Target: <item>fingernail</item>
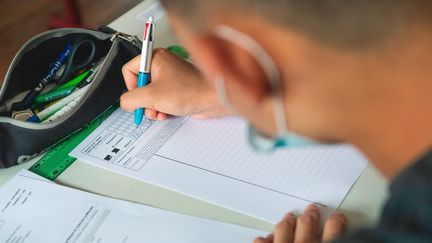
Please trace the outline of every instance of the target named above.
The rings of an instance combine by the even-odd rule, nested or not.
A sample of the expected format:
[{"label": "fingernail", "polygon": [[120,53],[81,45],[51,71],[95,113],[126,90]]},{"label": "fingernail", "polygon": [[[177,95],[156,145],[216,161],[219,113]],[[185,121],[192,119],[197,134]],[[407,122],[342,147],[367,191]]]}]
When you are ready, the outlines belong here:
[{"label": "fingernail", "polygon": [[294,219],[297,217],[291,212],[287,213],[286,213],[284,217],[285,220],[289,220]]},{"label": "fingernail", "polygon": [[307,210],[309,214],[310,214],[315,218],[313,219],[318,220],[320,217],[320,211],[318,207],[316,205],[312,204],[308,206],[306,210]]},{"label": "fingernail", "polygon": [[274,235],[272,234],[268,234],[270,235],[267,235],[266,239],[268,240],[272,240],[274,237]]},{"label": "fingernail", "polygon": [[348,222],[348,221],[346,217],[343,213],[339,212],[337,212],[333,214],[333,217],[337,217],[339,221],[340,220],[342,223],[347,224]]},{"label": "fingernail", "polygon": [[307,210],[319,211],[320,210],[319,207],[314,204],[310,204],[309,206],[308,204]]}]

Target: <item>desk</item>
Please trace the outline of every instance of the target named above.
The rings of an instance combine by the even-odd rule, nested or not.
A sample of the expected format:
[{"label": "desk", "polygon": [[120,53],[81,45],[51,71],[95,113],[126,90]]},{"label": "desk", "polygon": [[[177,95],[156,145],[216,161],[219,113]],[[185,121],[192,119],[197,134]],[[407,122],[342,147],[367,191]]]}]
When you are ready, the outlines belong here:
[{"label": "desk", "polygon": [[[272,225],[255,218],[226,209],[171,191],[106,170],[77,161],[59,176],[56,182],[63,185],[106,196],[149,205],[178,212],[207,218],[226,222],[238,224],[269,231],[273,229]],[[373,224],[379,215],[381,206],[387,195],[387,183],[381,175],[377,172],[373,166],[368,165],[341,205],[340,210],[347,214],[350,224],[350,229]],[[136,19],[137,15],[152,5],[154,0],[146,0],[113,22],[110,27],[125,33],[142,36],[144,23]],[[176,43],[175,39],[170,33],[166,18],[157,21],[156,43],[160,46],[165,46]],[[13,168],[0,170],[0,186],[22,169],[30,167],[38,158]]]}]

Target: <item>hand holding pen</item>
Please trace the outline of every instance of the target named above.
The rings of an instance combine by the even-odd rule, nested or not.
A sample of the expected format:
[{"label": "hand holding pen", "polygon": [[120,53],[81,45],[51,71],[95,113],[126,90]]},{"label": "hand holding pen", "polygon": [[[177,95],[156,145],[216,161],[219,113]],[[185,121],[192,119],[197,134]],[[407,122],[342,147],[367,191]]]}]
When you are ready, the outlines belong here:
[{"label": "hand holding pen", "polygon": [[[144,115],[144,109],[141,107],[146,107],[145,114],[147,118],[160,121],[166,120],[170,115],[175,116],[192,116],[198,118],[205,118],[218,117],[226,115],[231,115],[232,111],[228,110],[223,106],[219,102],[213,86],[210,82],[205,81],[201,72],[190,62],[183,59],[188,59],[189,55],[183,47],[179,46],[170,46],[165,49],[159,48],[154,50],[148,45],[152,46],[154,28],[151,18],[146,26],[144,38],[142,55],[136,57],[124,65],[122,71],[128,91],[122,95],[120,104],[123,109],[128,112],[135,112],[135,119],[137,126]],[[144,84],[148,84],[150,77],[150,69],[158,71],[152,74],[151,80],[152,84],[140,89],[138,83]],[[138,80],[139,75],[144,79]],[[149,62],[153,62],[152,66]]]},{"label": "hand holding pen", "polygon": [[153,50],[152,61],[152,71],[151,84],[141,89],[137,89],[137,78],[139,71],[141,56],[137,56],[123,66],[122,70],[124,78],[128,91],[122,95],[120,105],[124,111],[131,112],[141,107],[146,107],[145,112],[145,116],[149,119],[163,121],[169,118],[169,116],[190,116],[201,119],[232,115],[233,113],[220,104],[212,83],[205,81],[201,72],[189,61],[185,60],[189,56],[185,49],[179,46],[170,46],[166,48],[157,48]]}]

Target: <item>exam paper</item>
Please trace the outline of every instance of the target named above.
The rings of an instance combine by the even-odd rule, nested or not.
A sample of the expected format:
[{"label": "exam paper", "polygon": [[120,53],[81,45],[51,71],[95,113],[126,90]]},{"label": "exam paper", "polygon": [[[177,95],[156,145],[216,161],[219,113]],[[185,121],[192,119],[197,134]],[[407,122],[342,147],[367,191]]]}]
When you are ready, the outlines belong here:
[{"label": "exam paper", "polygon": [[44,180],[28,172],[24,172],[17,175],[0,189],[0,243],[32,243],[37,242],[52,243],[70,243],[93,242],[104,243],[108,242],[119,243],[145,242],[154,243],[197,243],[208,242],[212,243],[229,242],[251,242],[255,237],[266,234],[266,232],[229,224],[183,215],[141,205],[100,196],[58,185]]},{"label": "exam paper", "polygon": [[329,146],[315,146],[283,149],[271,154],[260,154],[253,152],[245,142],[246,127],[244,121],[235,117],[207,120],[197,120],[187,117],[176,117],[163,122],[156,122],[145,118],[140,128],[135,128],[133,121],[133,114],[127,113],[119,109],[70,154],[83,161],[209,202],[227,208],[274,223],[278,222],[284,213],[291,211],[299,213],[311,202],[320,206],[325,216],[338,207],[367,164],[365,158],[353,148],[347,145]]}]

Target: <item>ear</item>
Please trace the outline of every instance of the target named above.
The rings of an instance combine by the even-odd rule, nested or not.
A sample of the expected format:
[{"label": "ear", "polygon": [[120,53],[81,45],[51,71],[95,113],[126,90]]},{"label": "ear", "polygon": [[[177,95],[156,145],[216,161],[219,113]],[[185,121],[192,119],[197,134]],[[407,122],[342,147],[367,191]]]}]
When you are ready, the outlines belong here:
[{"label": "ear", "polygon": [[223,76],[227,86],[243,90],[253,105],[260,102],[265,98],[270,95],[270,91],[269,82],[261,67],[252,55],[251,55],[241,47],[218,37],[212,34],[199,36],[194,43],[194,51],[193,55],[197,64],[208,80],[214,80],[219,75]]}]

